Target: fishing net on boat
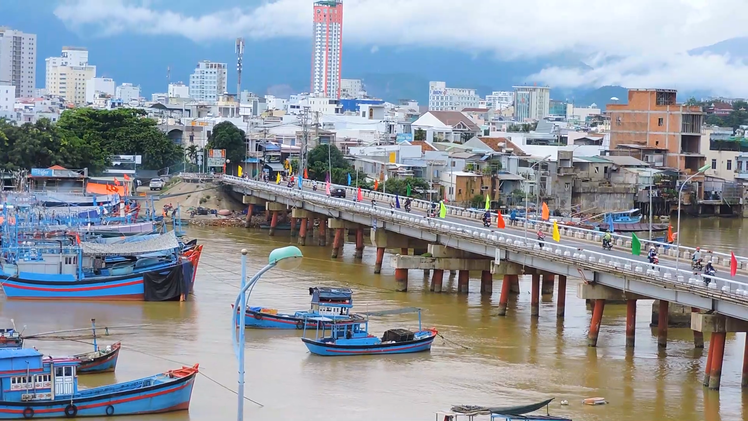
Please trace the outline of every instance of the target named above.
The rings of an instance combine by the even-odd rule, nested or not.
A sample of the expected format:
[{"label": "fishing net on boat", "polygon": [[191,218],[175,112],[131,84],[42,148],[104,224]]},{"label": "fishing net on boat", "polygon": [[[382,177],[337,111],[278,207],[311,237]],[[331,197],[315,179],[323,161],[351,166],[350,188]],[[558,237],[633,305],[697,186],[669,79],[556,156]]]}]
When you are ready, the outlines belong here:
[{"label": "fishing net on boat", "polygon": [[82,242],[80,245],[84,255],[90,255],[103,256],[107,255],[130,256],[140,255],[179,248],[179,243],[173,230],[159,236],[129,243],[104,244],[100,243]]}]

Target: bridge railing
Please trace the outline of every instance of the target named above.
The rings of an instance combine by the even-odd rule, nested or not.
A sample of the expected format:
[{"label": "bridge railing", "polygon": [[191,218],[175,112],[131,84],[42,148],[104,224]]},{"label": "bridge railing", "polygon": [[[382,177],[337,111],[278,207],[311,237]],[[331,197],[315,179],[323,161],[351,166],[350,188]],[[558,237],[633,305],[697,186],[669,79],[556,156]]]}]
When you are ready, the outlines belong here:
[{"label": "bridge railing", "polygon": [[[641,239],[643,244],[657,246],[659,253],[675,258],[680,252],[680,257],[689,264],[691,256],[695,250],[695,247],[671,244]],[[571,237],[594,242],[601,243],[604,232],[584,228],[564,225],[559,225],[559,230],[562,236]],[[481,221],[485,212],[467,209],[445,204],[447,215]],[[528,230],[534,230],[541,229],[546,232],[551,232],[554,221],[548,221],[518,218],[516,228],[523,228],[527,225]],[[711,260],[715,266],[730,267],[731,255],[728,253],[706,250],[701,253],[705,261]],[[378,202],[394,203],[396,195],[366,189],[362,189],[362,197],[369,201],[373,199]],[[615,245],[626,247],[631,245],[631,236],[611,233]],[[412,208],[425,211],[431,207],[431,202],[419,199],[411,198]],[[331,188],[341,188],[346,190],[346,197],[355,199],[357,192],[357,187],[331,184]],[[748,257],[739,256],[735,255],[740,270],[748,270]],[[493,226],[497,223],[497,212],[491,212]],[[311,188],[312,180],[303,180],[304,187]],[[318,188],[324,192],[324,183],[318,181]],[[401,207],[404,198],[400,197]]]},{"label": "bridge railing", "polygon": [[562,261],[568,264],[622,275],[632,274],[647,278],[666,287],[673,284],[706,294],[716,299],[728,299],[748,304],[748,284],[737,280],[696,274],[691,271],[664,266],[654,266],[644,261],[625,258],[557,243],[552,240],[540,241],[532,237],[527,238],[496,229],[471,226],[444,219],[422,217],[396,209],[364,202],[328,197],[323,192],[317,193],[291,188],[285,186],[224,176],[233,183],[257,190],[263,190],[295,200],[309,202],[333,209],[368,215],[374,219],[415,227],[437,234],[458,237],[477,242],[487,244],[525,254]]}]

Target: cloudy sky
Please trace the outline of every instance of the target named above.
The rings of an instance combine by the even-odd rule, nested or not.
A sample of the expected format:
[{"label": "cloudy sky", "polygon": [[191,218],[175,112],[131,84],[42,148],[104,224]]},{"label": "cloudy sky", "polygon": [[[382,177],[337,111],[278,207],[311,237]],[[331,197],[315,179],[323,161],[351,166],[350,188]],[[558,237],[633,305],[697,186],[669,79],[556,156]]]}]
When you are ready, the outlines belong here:
[{"label": "cloudy sky", "polygon": [[[748,25],[741,24],[739,17],[748,16],[748,0],[562,0],[344,0],[344,42],[370,47],[373,53],[385,46],[439,47],[471,52],[495,54],[498,60],[518,60],[544,57],[560,53],[578,55],[588,67],[548,67],[530,78],[558,87],[618,85],[633,87],[677,86],[681,89],[708,90],[715,94],[748,96],[748,73],[745,58],[728,52],[689,54],[691,50],[730,39],[748,36]],[[281,38],[310,38],[311,0],[218,0],[193,2],[188,0],[67,0],[56,6],[53,13],[70,28],[103,37],[129,33],[169,35],[185,37],[199,44],[229,40],[239,36],[256,39]]]}]

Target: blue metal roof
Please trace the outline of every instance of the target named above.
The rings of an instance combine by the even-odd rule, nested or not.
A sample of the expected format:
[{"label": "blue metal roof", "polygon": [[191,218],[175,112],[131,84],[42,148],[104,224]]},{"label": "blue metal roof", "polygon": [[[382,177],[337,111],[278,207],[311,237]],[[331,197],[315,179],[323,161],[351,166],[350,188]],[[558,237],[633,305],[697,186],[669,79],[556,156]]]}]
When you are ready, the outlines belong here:
[{"label": "blue metal roof", "polygon": [[33,357],[39,357],[43,355],[38,351],[34,349],[30,348],[2,348],[0,351],[0,359],[16,358]]}]

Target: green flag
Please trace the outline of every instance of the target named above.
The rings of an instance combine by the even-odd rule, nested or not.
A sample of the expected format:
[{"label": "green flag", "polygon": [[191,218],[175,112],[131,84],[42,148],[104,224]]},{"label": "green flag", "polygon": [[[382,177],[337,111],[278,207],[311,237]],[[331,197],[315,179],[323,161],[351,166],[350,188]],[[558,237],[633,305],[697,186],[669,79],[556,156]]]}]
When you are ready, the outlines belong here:
[{"label": "green flag", "polygon": [[632,240],[631,238],[632,244],[632,254],[638,256],[641,254],[641,243],[639,239],[634,232],[633,234],[632,232]]},{"label": "green flag", "polygon": [[411,188],[410,184],[407,184],[407,188],[406,195],[407,196],[409,197],[411,194]]},{"label": "green flag", "polygon": [[490,199],[488,194],[486,194],[485,206],[485,210],[487,211],[490,210]]}]

